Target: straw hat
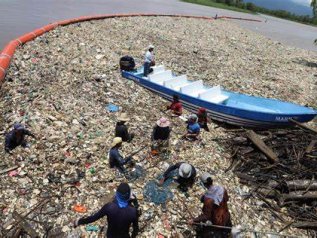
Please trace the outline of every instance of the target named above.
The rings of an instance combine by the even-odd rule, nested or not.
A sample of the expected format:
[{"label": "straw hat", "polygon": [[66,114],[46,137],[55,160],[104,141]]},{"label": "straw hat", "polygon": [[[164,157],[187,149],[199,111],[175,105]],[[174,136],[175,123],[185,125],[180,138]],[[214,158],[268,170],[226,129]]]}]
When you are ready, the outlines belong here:
[{"label": "straw hat", "polygon": [[121,113],[118,118],[119,121],[124,121],[125,122],[130,120],[130,119],[126,113]]},{"label": "straw hat", "polygon": [[189,178],[191,175],[192,171],[192,167],[191,165],[187,163],[183,163],[179,168],[179,175],[183,178]]},{"label": "straw hat", "polygon": [[159,127],[169,127],[170,125],[170,121],[166,118],[163,117],[159,119],[156,123]]},{"label": "straw hat", "polygon": [[120,137],[115,137],[113,140],[112,145],[111,143],[111,147],[113,147],[121,143],[122,143],[122,138]]}]

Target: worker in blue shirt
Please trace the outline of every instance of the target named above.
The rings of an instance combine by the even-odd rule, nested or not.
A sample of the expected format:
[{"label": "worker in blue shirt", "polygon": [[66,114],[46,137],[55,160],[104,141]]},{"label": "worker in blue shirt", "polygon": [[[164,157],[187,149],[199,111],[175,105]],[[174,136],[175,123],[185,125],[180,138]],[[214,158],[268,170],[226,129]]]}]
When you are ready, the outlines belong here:
[{"label": "worker in blue shirt", "polygon": [[184,136],[186,139],[191,140],[197,140],[197,138],[200,132],[200,126],[198,122],[198,118],[196,114],[191,114],[187,122],[187,132]]},{"label": "worker in blue shirt", "polygon": [[35,136],[21,124],[20,123],[16,123],[15,125],[14,123],[14,129],[7,134],[5,138],[5,151],[8,153],[10,153],[10,151],[21,145],[24,148],[28,146],[27,141],[26,143],[25,136],[27,135],[32,137],[35,138]]},{"label": "worker in blue shirt", "polygon": [[[74,222],[74,227],[91,223],[107,215],[108,229],[107,227],[106,238],[135,238],[139,232],[138,219],[138,212],[136,207],[132,206],[131,201],[137,199],[131,195],[132,193],[130,187],[127,183],[121,183],[117,188],[115,197],[113,201],[106,204],[95,214],[87,217],[82,218]],[[133,227],[132,235],[130,237],[129,231],[131,224]]]},{"label": "worker in blue shirt", "polygon": [[119,150],[121,148],[122,144],[122,138],[120,137],[115,137],[113,140],[109,154],[109,160],[110,168],[116,168],[122,173],[126,172],[125,171],[124,165],[128,163],[132,160],[132,157],[124,158],[120,155]]}]

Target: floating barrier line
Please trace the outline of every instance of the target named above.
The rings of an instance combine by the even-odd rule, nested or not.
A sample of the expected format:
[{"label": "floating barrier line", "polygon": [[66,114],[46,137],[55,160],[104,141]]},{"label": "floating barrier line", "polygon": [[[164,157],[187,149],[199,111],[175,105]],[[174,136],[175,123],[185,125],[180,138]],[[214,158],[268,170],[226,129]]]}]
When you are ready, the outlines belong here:
[{"label": "floating barrier line", "polygon": [[59,21],[46,25],[31,32],[25,34],[9,42],[4,48],[0,55],[4,56],[6,57],[0,57],[0,68],[2,72],[0,72],[0,88],[5,78],[5,73],[9,66],[10,66],[10,62],[14,54],[17,47],[36,38],[37,37],[42,35],[54,29],[59,26],[65,26],[71,24],[87,21],[94,20],[98,20],[110,18],[123,17],[179,17],[201,19],[209,20],[222,19],[232,19],[252,21],[260,22],[262,21],[254,19],[238,18],[226,16],[220,16],[216,18],[204,16],[181,15],[177,14],[164,14],[142,13],[134,13],[132,14],[115,14],[84,16],[72,19],[68,19]]}]

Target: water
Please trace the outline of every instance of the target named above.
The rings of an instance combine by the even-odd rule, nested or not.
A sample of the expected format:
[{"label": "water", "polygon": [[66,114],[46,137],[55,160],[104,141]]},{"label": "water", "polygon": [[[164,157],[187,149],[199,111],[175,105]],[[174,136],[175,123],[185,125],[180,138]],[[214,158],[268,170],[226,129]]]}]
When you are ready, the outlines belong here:
[{"label": "water", "polygon": [[[0,0],[0,50],[11,40],[35,29],[56,21],[66,19],[87,15],[125,13],[154,13],[177,14],[198,15],[207,16],[224,15],[236,17],[242,17],[255,18],[265,20],[266,16],[258,16],[242,13],[181,2],[177,0],[82,0]],[[311,50],[317,50],[317,47],[313,46],[313,41],[316,37],[317,28],[270,17],[268,23],[259,23],[239,21],[234,22],[246,28],[257,32],[273,39],[295,46]]]}]

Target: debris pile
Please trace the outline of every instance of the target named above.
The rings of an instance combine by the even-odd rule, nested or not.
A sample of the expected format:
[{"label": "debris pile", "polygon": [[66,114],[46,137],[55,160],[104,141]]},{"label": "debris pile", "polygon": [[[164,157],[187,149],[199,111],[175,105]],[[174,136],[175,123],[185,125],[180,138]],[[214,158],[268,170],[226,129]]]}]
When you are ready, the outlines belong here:
[{"label": "debris pile", "polygon": [[[17,50],[0,93],[0,135],[7,133],[15,122],[22,122],[38,139],[27,138],[31,148],[16,148],[11,156],[0,150],[1,191],[0,196],[0,237],[11,236],[24,232],[34,236],[65,237],[75,237],[81,235],[96,235],[96,229],[89,226],[73,228],[73,220],[96,211],[113,197],[116,187],[128,178],[109,168],[108,153],[119,113],[126,112],[130,117],[129,130],[136,134],[132,142],[123,144],[123,154],[127,155],[145,145],[149,147],[133,157],[138,167],[131,175],[130,184],[139,201],[142,212],[140,219],[141,237],[171,236],[177,232],[193,236],[192,228],[181,223],[190,219],[189,212],[195,216],[201,212],[200,197],[205,191],[198,181],[185,195],[171,184],[169,188],[174,197],[161,206],[146,200],[144,190],[147,183],[159,177],[169,164],[181,161],[187,161],[198,169],[198,177],[204,172],[209,172],[213,175],[215,183],[223,185],[229,192],[229,207],[234,225],[242,225],[246,228],[261,231],[278,231],[291,221],[287,213],[278,215],[284,218],[283,222],[260,204],[257,198],[243,199],[249,188],[240,185],[239,180],[231,171],[225,172],[230,154],[220,142],[228,136],[226,130],[212,123],[210,127],[211,132],[202,132],[200,141],[194,142],[183,141],[180,137],[185,133],[185,126],[180,118],[172,118],[173,132],[170,139],[170,152],[164,155],[152,155],[150,151],[150,136],[155,122],[164,114],[160,109],[166,106],[166,101],[129,80],[121,78],[118,68],[118,61],[122,55],[132,55],[138,64],[142,64],[144,51],[150,42],[156,46],[156,64],[163,64],[175,72],[187,74],[192,79],[201,79],[213,85],[218,84],[230,90],[251,94],[282,99],[303,104],[316,105],[316,73],[314,68],[302,61],[312,62],[317,58],[314,53],[287,47],[241,28],[225,20],[212,21],[164,17],[134,17],[86,22],[58,28],[26,44]],[[302,231],[289,227],[282,234],[302,235]],[[101,231],[105,221],[101,220],[94,224]],[[0,142],[0,148],[4,148],[4,138]]]},{"label": "debris pile", "polygon": [[[275,217],[284,222],[284,220],[279,213],[287,213],[294,220],[282,227],[281,231],[290,226],[305,229],[310,229],[317,230],[317,205],[316,201],[317,197],[317,172],[317,134],[314,130],[310,131],[303,131],[303,129],[295,129],[291,130],[281,129],[254,132],[254,131],[241,132],[234,134],[230,141],[226,146],[232,150],[232,161],[230,166],[227,171],[232,169],[236,176],[240,178],[240,182],[251,187],[251,190],[245,195],[246,199],[250,196],[258,198],[262,206],[270,210]],[[310,236],[316,236],[317,233],[310,231]]]}]

